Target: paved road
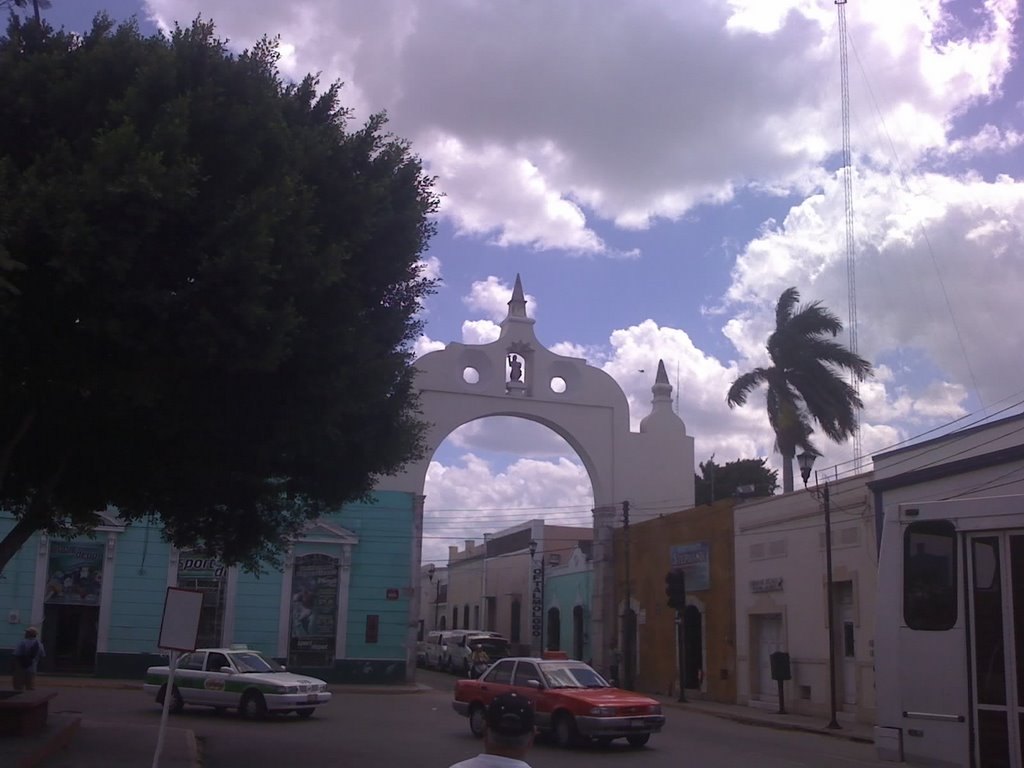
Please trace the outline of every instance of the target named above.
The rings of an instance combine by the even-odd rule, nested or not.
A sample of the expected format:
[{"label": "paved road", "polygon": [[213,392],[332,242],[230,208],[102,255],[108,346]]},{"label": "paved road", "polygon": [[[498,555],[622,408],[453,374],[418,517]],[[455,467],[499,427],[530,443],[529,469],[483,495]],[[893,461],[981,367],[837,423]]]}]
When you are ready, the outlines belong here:
[{"label": "paved road", "polygon": [[[469,732],[467,723],[450,708],[452,677],[426,672],[419,681],[435,689],[415,694],[336,694],[332,703],[306,722],[289,715],[259,723],[244,722],[232,714],[220,715],[206,709],[190,709],[171,720],[173,726],[193,729],[202,744],[205,768],[251,768],[256,765],[300,765],[306,768],[325,766],[446,766],[477,753],[481,744]],[[653,737],[646,748],[637,751],[617,742],[609,747],[564,751],[544,742],[536,745],[528,758],[532,768],[560,768],[607,765],[650,768],[677,768],[681,764],[711,768],[755,765],[759,768],[831,767],[850,768],[891,765],[875,761],[873,746],[823,736],[753,727],[695,713],[669,709],[665,731]],[[136,690],[62,689],[54,711],[80,711],[87,720],[103,723],[156,725],[160,709]]]}]

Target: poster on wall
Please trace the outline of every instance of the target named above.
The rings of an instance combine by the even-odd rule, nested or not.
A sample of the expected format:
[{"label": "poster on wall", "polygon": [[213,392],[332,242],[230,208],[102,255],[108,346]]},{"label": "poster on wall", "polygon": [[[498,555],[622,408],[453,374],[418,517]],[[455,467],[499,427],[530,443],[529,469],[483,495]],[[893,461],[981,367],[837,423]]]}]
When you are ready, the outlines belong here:
[{"label": "poster on wall", "polygon": [[672,569],[679,569],[685,572],[686,578],[685,584],[687,592],[703,591],[709,589],[710,584],[709,563],[709,553],[710,547],[708,541],[670,547],[670,564]]},{"label": "poster on wall", "polygon": [[333,665],[337,631],[338,577],[339,559],[321,554],[311,554],[296,557],[294,561],[290,618],[289,665],[301,667],[328,667]]},{"label": "poster on wall", "polygon": [[102,571],[105,547],[102,543],[86,542],[88,543],[51,541],[49,547],[48,574],[44,603],[54,605],[99,605],[102,591]]}]

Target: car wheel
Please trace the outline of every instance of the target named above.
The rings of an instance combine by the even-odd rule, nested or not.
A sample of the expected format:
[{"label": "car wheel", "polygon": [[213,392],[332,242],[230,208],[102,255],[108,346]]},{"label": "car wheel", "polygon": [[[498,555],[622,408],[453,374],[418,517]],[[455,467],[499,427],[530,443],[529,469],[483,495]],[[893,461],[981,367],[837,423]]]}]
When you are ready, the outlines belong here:
[{"label": "car wheel", "polygon": [[313,714],[316,708],[309,708],[305,709],[299,709],[295,711],[298,717],[302,719],[309,719]]},{"label": "car wheel", "polygon": [[266,703],[261,693],[257,691],[250,690],[243,695],[239,706],[239,713],[243,718],[253,720],[263,719],[267,713]]},{"label": "car wheel", "polygon": [[473,704],[470,709],[469,714],[469,723],[471,731],[475,737],[483,737],[486,727],[485,712],[484,707],[480,704]]},{"label": "car wheel", "polygon": [[556,744],[560,747],[565,748],[573,747],[577,740],[577,728],[573,717],[570,714],[562,712],[557,718],[554,724],[554,736]]},{"label": "car wheel", "polygon": [[[175,714],[181,713],[184,708],[184,701],[176,685],[172,689],[171,699],[168,708],[169,712]],[[156,702],[162,705],[166,694],[166,683],[159,690],[156,697]]]},{"label": "car wheel", "polygon": [[627,742],[631,747],[638,748],[645,746],[648,743],[650,736],[649,732],[644,734],[636,734],[627,736]]}]

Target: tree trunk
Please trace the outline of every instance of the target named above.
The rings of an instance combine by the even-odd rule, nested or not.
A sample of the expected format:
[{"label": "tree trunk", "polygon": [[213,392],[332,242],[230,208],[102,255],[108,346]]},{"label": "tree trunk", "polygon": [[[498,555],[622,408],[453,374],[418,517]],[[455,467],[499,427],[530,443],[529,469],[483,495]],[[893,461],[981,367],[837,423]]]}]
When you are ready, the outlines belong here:
[{"label": "tree trunk", "polygon": [[793,471],[794,451],[782,454],[783,466],[783,492],[788,493],[794,491],[794,476]]},{"label": "tree trunk", "polygon": [[28,514],[19,520],[7,535],[0,542],[0,575],[4,572],[6,566],[14,556],[25,544],[34,532],[40,529],[39,525],[33,521],[37,519],[32,514]]}]

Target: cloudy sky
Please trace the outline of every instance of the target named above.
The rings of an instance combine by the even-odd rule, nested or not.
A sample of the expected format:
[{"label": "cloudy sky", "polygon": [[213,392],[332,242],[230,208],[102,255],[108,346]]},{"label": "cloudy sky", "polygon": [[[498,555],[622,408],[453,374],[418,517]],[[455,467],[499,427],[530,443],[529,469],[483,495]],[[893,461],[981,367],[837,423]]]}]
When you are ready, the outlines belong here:
[{"label": "cloudy sky", "polygon": [[[585,357],[614,376],[630,399],[634,427],[649,409],[653,372],[662,358],[678,390],[678,411],[696,442],[696,460],[767,457],[778,466],[761,396],[735,411],[725,405],[725,391],[737,375],[765,362],[764,346],[780,291],[796,285],[804,300],[821,300],[847,323],[850,296],[845,246],[839,49],[836,7],[831,0],[419,0],[96,0],[55,0],[48,16],[55,24],[80,29],[103,7],[118,19],[135,14],[146,29],[166,28],[202,14],[239,50],[265,34],[279,36],[283,71],[295,78],[311,70],[344,82],[343,98],[359,118],[386,109],[393,132],[410,140],[444,194],[438,232],[427,257],[442,286],[427,304],[423,352],[453,341],[492,341],[517,272],[522,275],[538,337],[550,349]],[[1024,396],[1024,323],[1017,318],[1024,291],[1024,72],[1020,63],[1021,21],[1015,0],[850,0],[847,6],[857,329],[860,353],[876,364],[876,378],[863,385],[862,445],[865,456],[918,435],[1018,409]],[[537,516],[589,523],[590,483],[575,454],[560,438],[530,423],[490,420],[461,429],[440,446],[428,478],[425,559],[443,562],[446,546]],[[849,471],[853,449],[819,440],[819,467]]]}]

